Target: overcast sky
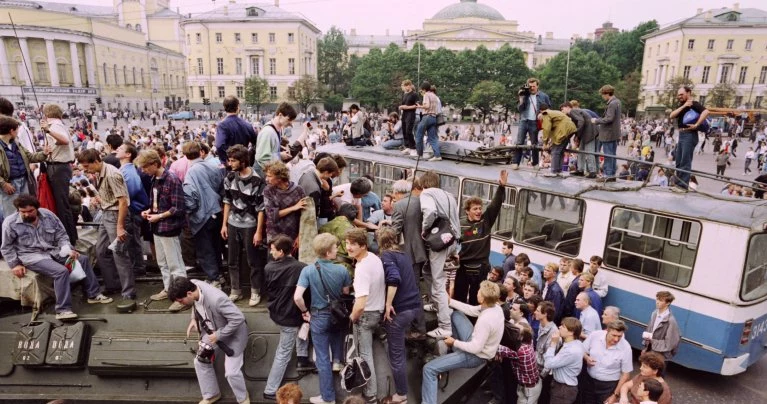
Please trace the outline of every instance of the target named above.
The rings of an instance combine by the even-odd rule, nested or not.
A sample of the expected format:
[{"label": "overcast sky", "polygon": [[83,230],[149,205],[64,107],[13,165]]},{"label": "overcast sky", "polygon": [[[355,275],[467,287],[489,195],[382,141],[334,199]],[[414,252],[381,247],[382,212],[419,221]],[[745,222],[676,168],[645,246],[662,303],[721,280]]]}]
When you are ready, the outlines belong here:
[{"label": "overcast sky", "polygon": [[[478,2],[495,8],[508,20],[517,20],[520,31],[533,31],[538,34],[553,32],[556,38],[567,38],[574,34],[586,35],[607,20],[612,21],[617,28],[629,30],[641,22],[655,19],[662,25],[693,16],[698,8],[713,9],[732,6],[735,1],[697,0],[550,0],[544,2],[529,0],[478,0]],[[393,34],[421,28],[423,21],[431,17],[444,7],[459,2],[458,0],[279,0],[283,9],[304,14],[324,32],[334,25],[348,32],[355,28],[358,34],[384,34],[387,29]],[[171,6],[174,10],[178,7],[182,13],[206,11],[226,4],[230,0],[171,0]],[[739,0],[741,8],[758,8],[767,9],[767,3],[763,0]],[[77,0],[74,4],[106,5],[110,0]],[[237,0],[237,3],[274,3],[269,1]],[[49,0],[59,3],[72,3],[71,1]]]}]

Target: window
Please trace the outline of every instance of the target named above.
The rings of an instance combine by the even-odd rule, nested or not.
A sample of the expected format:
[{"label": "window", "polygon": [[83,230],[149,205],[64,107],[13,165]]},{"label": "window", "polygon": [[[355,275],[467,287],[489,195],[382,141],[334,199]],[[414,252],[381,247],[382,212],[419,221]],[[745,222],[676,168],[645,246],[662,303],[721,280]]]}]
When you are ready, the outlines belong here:
[{"label": "window", "polygon": [[750,50],[752,49],[753,41],[752,39],[747,39],[745,43],[745,50]]},{"label": "window", "polygon": [[[127,71],[127,66],[123,66],[123,84],[126,85],[128,84]],[[164,88],[164,84],[163,82],[163,86]]]},{"label": "window", "polygon": [[701,229],[700,223],[688,220],[619,208],[614,208],[604,253],[604,261],[605,265],[621,270],[629,271],[645,277],[683,287],[689,286],[695,260]]},{"label": "window", "polygon": [[713,50],[715,45],[715,40],[713,39],[709,39],[708,41],[707,50]]},{"label": "window", "polygon": [[767,66],[763,66],[760,71],[759,82],[759,84],[765,84],[767,81]]},{"label": "window", "polygon": [[144,70],[142,67],[140,71],[141,84],[142,88],[145,88],[145,81],[144,74]]},{"label": "window", "polygon": [[705,95],[701,95],[700,97],[699,95],[699,102],[700,104],[705,106],[706,104],[706,97]]},{"label": "window", "polygon": [[381,164],[377,164],[375,167],[373,187],[373,191],[382,198],[386,194],[391,192],[392,185],[396,180],[405,179],[412,173],[412,169],[405,169],[398,167]]},{"label": "window", "polygon": [[731,40],[727,40],[726,50],[732,50],[733,48],[734,40],[730,39]]},{"label": "window", "polygon": [[223,42],[223,38],[222,33],[215,33],[215,40],[217,44],[221,44]]},{"label": "window", "polygon": [[236,89],[236,96],[239,98],[243,98],[244,91],[243,86],[237,86]]},{"label": "window", "polygon": [[688,50],[692,50],[694,49],[694,45],[695,41],[694,39],[690,39],[689,41],[688,39]]},{"label": "window", "polygon": [[274,44],[276,41],[276,37],[275,33],[269,33],[269,42],[270,44]]},{"label": "window", "polygon": [[754,108],[758,109],[762,107],[763,99],[765,97],[761,96],[757,96],[755,97]]},{"label": "window", "polygon": [[201,39],[201,33],[196,33],[195,35],[195,39],[197,44],[201,44],[202,40]]},{"label": "window", "polygon": [[269,88],[270,96],[272,99],[276,99],[277,97],[277,87],[275,86],[270,86]]},{"label": "window", "polygon": [[216,59],[217,67],[217,74],[222,75],[224,74],[224,63],[223,58],[218,58]]},{"label": "window", "polygon": [[197,58],[197,66],[198,74],[202,75],[203,73],[204,75],[203,60],[202,58],[201,58]]},{"label": "window", "polygon": [[721,75],[719,81],[719,83],[725,83],[729,81],[730,71],[732,65],[728,64],[724,64],[726,65],[722,65],[721,71]]},{"label": "window", "polygon": [[250,62],[251,60],[251,74],[255,76],[259,76],[260,74],[260,58],[258,57],[251,57]]},{"label": "window", "polygon": [[295,99],[295,87],[291,87],[293,86],[289,87],[288,86],[288,91],[287,93],[288,99],[292,100]]},{"label": "window", "polygon": [[440,188],[444,190],[452,195],[459,195],[459,183],[460,181],[458,177],[444,174],[439,174],[440,178]]},{"label": "window", "polygon": [[127,29],[132,30],[133,28],[132,24],[127,24],[126,27]]},{"label": "window", "polygon": [[743,96],[735,96],[734,101],[734,106],[732,107],[739,107],[743,105]]},{"label": "window", "polygon": [[289,58],[288,61],[289,73],[287,74],[294,75],[295,73],[295,59],[293,58]]},{"label": "window", "polygon": [[288,42],[289,44],[293,44],[295,38],[294,33],[288,33]]},{"label": "window", "polygon": [[48,68],[47,63],[43,62],[38,62],[36,63],[35,63],[37,74],[37,80],[44,81],[48,81]]},{"label": "window", "polygon": [[240,44],[241,42],[241,34],[239,33],[235,33],[234,35],[234,39],[235,43]]},{"label": "window", "polygon": [[187,45],[190,45],[191,43],[191,37],[188,33],[186,36],[186,41]]},{"label": "window", "polygon": [[704,66],[701,81],[701,83],[704,84],[708,83],[711,66]]},{"label": "window", "polygon": [[258,43],[258,34],[256,33],[251,33],[251,43]]},{"label": "window", "polygon": [[204,98],[205,96],[205,87],[203,86],[199,86],[198,91],[199,89],[199,94],[200,98]]},{"label": "window", "polygon": [[60,83],[70,83],[73,82],[69,80],[67,73],[67,65],[64,63],[57,63],[57,72],[59,79]]},{"label": "window", "polygon": [[679,47],[679,40],[677,40],[675,41],[674,52],[677,52]]},{"label": "window", "polygon": [[117,66],[115,63],[113,66],[113,71],[115,86],[119,86],[118,71]]},{"label": "window", "polygon": [[239,75],[243,74],[242,71],[242,58],[235,58],[235,74]]},{"label": "window", "polygon": [[132,84],[135,85],[137,84],[136,75],[136,69],[134,66],[132,69],[132,75],[133,81],[132,79]]},{"label": "window", "polygon": [[136,24],[135,27],[135,31],[140,32],[142,32],[142,26],[140,24]]},{"label": "window", "polygon": [[104,83],[105,85],[109,85],[109,82],[107,72],[107,67],[106,63],[103,63],[103,69]]},{"label": "window", "polygon": [[[492,228],[492,234],[507,240],[511,240],[513,231],[514,217],[514,210],[516,198],[516,189],[506,186],[504,198],[498,218]],[[478,197],[482,200],[483,210],[486,209],[492,200],[498,187],[496,184],[480,182],[466,179],[463,184],[463,189],[459,206],[463,206],[467,199],[474,196]],[[459,211],[463,214],[464,210],[460,207]]]},{"label": "window", "polygon": [[664,53],[667,54],[668,54],[669,50],[670,43],[668,41],[665,45],[664,49]]},{"label": "window", "polygon": [[219,86],[217,87],[218,93],[218,97],[221,98],[225,98],[225,87],[223,86]]},{"label": "window", "polygon": [[246,7],[247,16],[250,17],[257,17],[258,15],[257,9],[254,7],[248,7],[247,9]]},{"label": "window", "polygon": [[683,76],[685,79],[689,79],[690,72],[691,68],[691,66],[687,65],[689,66],[684,66],[683,71]]},{"label": "window", "polygon": [[751,237],[749,244],[748,252],[745,265],[740,297],[745,301],[754,300],[767,295],[767,234],[756,234]]},{"label": "window", "polygon": [[274,58],[270,58],[269,61],[269,74],[272,75],[276,75],[276,59]]},{"label": "window", "polygon": [[516,225],[515,238],[518,242],[574,256],[579,253],[585,208],[582,200],[569,197],[534,191],[524,190],[520,191],[519,206],[516,213]]},{"label": "window", "polygon": [[747,66],[742,66],[740,69],[738,81],[739,84],[744,84],[746,80],[747,70],[748,69]]}]

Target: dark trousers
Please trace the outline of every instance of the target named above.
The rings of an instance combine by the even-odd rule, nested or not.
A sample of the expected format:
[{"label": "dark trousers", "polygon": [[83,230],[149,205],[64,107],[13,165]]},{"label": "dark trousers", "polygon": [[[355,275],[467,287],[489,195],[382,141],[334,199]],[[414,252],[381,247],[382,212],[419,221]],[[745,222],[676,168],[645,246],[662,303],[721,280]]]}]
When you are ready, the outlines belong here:
[{"label": "dark trousers", "polygon": [[517,390],[518,382],[514,372],[513,365],[510,359],[504,359],[502,362],[490,361],[490,374],[488,378],[488,383],[493,396],[499,403],[513,404],[517,404]]},{"label": "dark trousers", "polygon": [[539,397],[538,404],[550,404],[551,396],[551,387],[553,380],[553,375],[549,374],[542,378],[542,386],[541,393]]},{"label": "dark trousers", "polygon": [[414,136],[415,120],[415,113],[407,113],[409,114],[402,113],[402,127],[404,143],[404,146],[409,149],[415,149],[415,140]]},{"label": "dark trousers", "polygon": [[193,239],[199,264],[205,273],[208,281],[215,281],[219,279],[220,270],[222,259],[222,253],[221,240],[219,232],[221,228],[222,216],[218,214],[216,218],[209,218],[203,227],[197,233],[193,235]]},{"label": "dark trousers", "polygon": [[407,370],[407,351],[405,341],[406,337],[406,333],[411,323],[418,321],[419,318],[423,318],[423,312],[421,306],[414,309],[397,312],[392,321],[384,323],[388,337],[388,356],[397,395],[408,395]]},{"label": "dark trousers", "polygon": [[242,250],[245,250],[249,270],[250,288],[260,292],[264,278],[264,268],[267,262],[267,251],[263,244],[257,247],[252,243],[256,228],[252,227],[246,228],[238,227],[227,224],[228,230],[228,263],[231,286],[232,290],[241,290],[240,273],[240,259]]},{"label": "dark trousers", "polygon": [[618,381],[602,381],[593,379],[587,372],[582,379],[583,381],[580,390],[582,400],[581,404],[600,404],[604,403],[606,399],[613,395],[616,389]]},{"label": "dark trousers", "polygon": [[62,223],[69,237],[71,245],[75,245],[78,238],[76,227],[76,223],[69,201],[69,185],[72,178],[72,169],[70,163],[47,163],[47,171],[48,181],[50,185],[52,195],[54,199],[58,216]]},{"label": "dark trousers", "polygon": [[456,300],[473,305],[478,305],[477,294],[481,282],[487,278],[488,266],[483,264],[477,268],[468,268],[462,265],[458,268],[456,275],[453,298]]},{"label": "dark trousers", "polygon": [[578,386],[570,386],[566,384],[557,382],[558,381],[554,380],[551,385],[551,389],[550,404],[572,404],[576,401],[578,393]]}]

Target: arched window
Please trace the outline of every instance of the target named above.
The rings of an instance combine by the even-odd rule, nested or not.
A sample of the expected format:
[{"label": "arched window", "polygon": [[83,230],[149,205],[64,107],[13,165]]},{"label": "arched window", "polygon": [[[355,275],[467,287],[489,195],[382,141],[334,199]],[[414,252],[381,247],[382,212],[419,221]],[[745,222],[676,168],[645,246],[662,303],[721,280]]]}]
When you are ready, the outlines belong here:
[{"label": "arched window", "polygon": [[104,85],[108,85],[109,84],[108,82],[107,67],[106,63],[103,63],[103,69],[104,81]]},{"label": "arched window", "polygon": [[135,30],[138,32],[142,32],[142,28],[140,24],[136,24],[135,26]]},{"label": "arched window", "polygon": [[128,24],[127,23],[126,28],[132,30],[133,28],[132,24]]},{"label": "arched window", "polygon": [[123,76],[124,82],[123,80],[124,85],[126,85],[128,84],[127,75],[127,66],[123,66]]},{"label": "arched window", "polygon": [[114,78],[115,82],[115,86],[119,86],[118,73],[117,64],[113,65]]},{"label": "arched window", "polygon": [[137,84],[136,75],[136,69],[134,66],[132,69],[132,75],[133,79],[132,84],[135,85]]},{"label": "arched window", "polygon": [[142,67],[140,71],[141,79],[141,84],[142,88],[145,88],[145,83],[144,70]]}]

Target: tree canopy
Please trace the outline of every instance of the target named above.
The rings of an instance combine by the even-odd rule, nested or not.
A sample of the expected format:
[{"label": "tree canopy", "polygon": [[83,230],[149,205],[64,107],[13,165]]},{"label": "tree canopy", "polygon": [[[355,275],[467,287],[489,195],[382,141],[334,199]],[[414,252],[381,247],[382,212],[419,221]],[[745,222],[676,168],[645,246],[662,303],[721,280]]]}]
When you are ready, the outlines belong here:
[{"label": "tree canopy", "polygon": [[257,76],[253,76],[245,80],[244,87],[244,98],[246,103],[256,108],[256,112],[259,113],[261,105],[268,103],[271,99],[269,88],[269,82],[265,79]]},{"label": "tree canopy", "polygon": [[311,76],[306,75],[295,81],[288,91],[288,99],[296,103],[302,112],[307,112],[308,106],[321,101],[322,99],[322,87],[318,81],[318,80]]}]

